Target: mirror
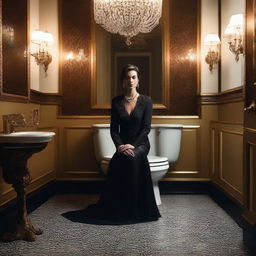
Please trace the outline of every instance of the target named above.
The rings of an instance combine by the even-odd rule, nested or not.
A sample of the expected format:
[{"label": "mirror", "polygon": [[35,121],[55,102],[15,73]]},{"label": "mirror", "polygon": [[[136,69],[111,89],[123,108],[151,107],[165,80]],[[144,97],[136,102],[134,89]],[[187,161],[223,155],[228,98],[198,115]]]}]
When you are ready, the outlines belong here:
[{"label": "mirror", "polygon": [[0,45],[1,43],[1,72],[2,72],[0,80],[0,96],[8,98],[15,98],[20,101],[27,101],[29,96],[28,79],[28,60],[26,55],[27,43],[27,30],[28,32],[27,11],[28,5],[27,0],[16,1],[14,0],[8,1],[0,1],[2,30],[1,29],[2,35]]},{"label": "mirror", "polygon": [[[226,91],[234,88],[239,87],[244,85],[244,74],[245,58],[244,54],[239,54],[239,59],[237,62],[235,59],[235,55],[230,51],[228,42],[229,38],[224,34],[230,19],[232,15],[237,14],[245,14],[245,0],[233,0],[231,6],[230,1],[226,0],[221,2],[220,5],[221,13],[220,11],[221,29],[221,74],[220,73],[221,81],[221,91]],[[245,48],[245,37],[243,37],[243,43]]]},{"label": "mirror", "polygon": [[94,22],[94,29],[95,51],[96,60],[93,68],[96,72],[93,82],[92,95],[92,108],[109,108],[110,106],[111,100],[114,96],[122,94],[122,87],[120,79],[121,68],[128,63],[134,64],[138,66],[140,71],[139,93],[149,95],[152,99],[155,108],[166,108],[164,98],[165,100],[166,86],[165,81],[168,81],[167,74],[163,68],[164,66],[168,70],[166,63],[168,56],[168,49],[166,46],[167,31],[169,31],[167,27],[168,12],[163,11],[169,9],[167,6],[169,1],[163,1],[163,10],[159,25],[153,29],[150,33],[144,34],[141,33],[133,38],[131,46],[127,46],[125,42],[125,38],[117,34],[112,34],[108,32]]}]

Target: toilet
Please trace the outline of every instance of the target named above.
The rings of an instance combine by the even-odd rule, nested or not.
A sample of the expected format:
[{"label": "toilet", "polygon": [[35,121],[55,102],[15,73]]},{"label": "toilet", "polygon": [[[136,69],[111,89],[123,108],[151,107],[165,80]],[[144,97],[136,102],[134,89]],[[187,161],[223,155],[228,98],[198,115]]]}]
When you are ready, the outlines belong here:
[{"label": "toilet", "polygon": [[[181,132],[184,125],[178,124],[151,124],[151,130],[149,134],[149,139],[151,147],[148,156],[148,158],[151,174],[154,192],[155,197],[157,205],[161,204],[160,192],[159,191],[158,182],[167,172],[173,165],[177,160],[179,156],[181,139]],[[105,175],[107,172],[109,162],[116,150],[115,146],[111,138],[110,133],[110,124],[94,124],[92,126],[94,133],[94,146],[96,158],[99,162],[101,166],[101,169]]]}]

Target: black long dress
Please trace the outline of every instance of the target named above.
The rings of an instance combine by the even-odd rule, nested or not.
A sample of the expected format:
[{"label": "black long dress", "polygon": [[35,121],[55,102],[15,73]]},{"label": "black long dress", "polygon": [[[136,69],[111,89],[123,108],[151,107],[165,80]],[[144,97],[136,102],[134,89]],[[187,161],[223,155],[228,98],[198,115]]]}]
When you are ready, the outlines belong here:
[{"label": "black long dress", "polygon": [[131,144],[135,147],[134,151],[135,155],[134,157],[123,154],[116,151],[109,164],[104,190],[101,195],[99,201],[95,204],[90,206],[84,210],[62,214],[73,221],[75,221],[98,224],[109,224],[113,225],[126,224],[151,221],[157,220],[160,216],[156,203],[154,195],[149,165],[147,157],[150,147],[148,136],[151,126],[152,102],[150,98],[144,95],[139,95],[136,105],[132,112],[128,114],[124,105],[124,96],[117,96],[112,100],[111,115],[111,136],[116,147],[123,144]]}]

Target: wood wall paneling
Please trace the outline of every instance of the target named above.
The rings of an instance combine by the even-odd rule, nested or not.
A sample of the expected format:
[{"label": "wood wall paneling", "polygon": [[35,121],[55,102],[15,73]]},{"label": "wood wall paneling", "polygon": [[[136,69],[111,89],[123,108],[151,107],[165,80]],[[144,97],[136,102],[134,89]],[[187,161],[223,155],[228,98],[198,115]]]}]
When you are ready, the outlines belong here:
[{"label": "wood wall paneling", "polygon": [[1,92],[2,98],[15,97],[21,100],[29,97],[28,80],[28,59],[26,55],[27,51],[27,32],[28,28],[27,21],[28,18],[27,13],[28,6],[27,0],[2,0],[2,88]]},{"label": "wood wall paneling", "polygon": [[246,127],[244,133],[244,173],[243,171],[244,179],[244,205],[245,207],[244,216],[250,223],[255,225],[256,223],[256,185],[255,187],[256,181],[256,161],[255,163],[256,155],[256,131],[255,129],[251,129]]},{"label": "wood wall paneling", "polygon": [[64,133],[63,131],[64,138],[63,143],[64,141],[63,149],[64,147],[63,154],[63,173],[65,177],[75,177],[75,179],[87,179],[87,180],[91,178],[96,179],[104,177],[100,170],[99,162],[96,160],[93,148],[94,145],[93,140],[93,131],[90,126],[70,126],[68,127],[64,127]]},{"label": "wood wall paneling", "polygon": [[226,130],[220,130],[220,147],[219,151],[220,155],[220,175],[219,177],[223,183],[231,189],[235,191],[239,197],[240,202],[244,201],[242,197],[243,189],[243,176],[242,172],[243,164],[243,138],[242,133],[235,132]]},{"label": "wood wall paneling", "polygon": [[219,186],[238,202],[242,205],[244,200],[243,183],[243,131],[242,133],[243,128],[242,124],[237,123],[216,121],[217,122],[211,122],[210,128],[211,132],[211,140],[210,138],[211,146],[211,175],[213,182]]}]

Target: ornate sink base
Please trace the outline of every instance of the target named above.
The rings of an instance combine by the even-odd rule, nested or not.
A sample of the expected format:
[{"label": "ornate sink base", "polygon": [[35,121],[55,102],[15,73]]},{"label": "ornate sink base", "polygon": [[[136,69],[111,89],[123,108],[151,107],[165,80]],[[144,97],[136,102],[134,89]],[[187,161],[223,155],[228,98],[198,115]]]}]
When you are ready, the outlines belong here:
[{"label": "ornate sink base", "polygon": [[8,232],[3,235],[2,240],[8,242],[16,240],[21,240],[32,241],[36,240],[36,235],[40,235],[43,231],[41,229],[34,226],[31,221],[27,214],[26,201],[26,189],[31,181],[31,176],[28,170],[27,165],[27,161],[33,154],[42,150],[47,146],[47,142],[45,143],[23,143],[0,143],[0,164],[3,170],[3,176],[5,181],[13,186],[17,194],[17,211],[18,209],[17,219],[13,227],[10,227]]}]

